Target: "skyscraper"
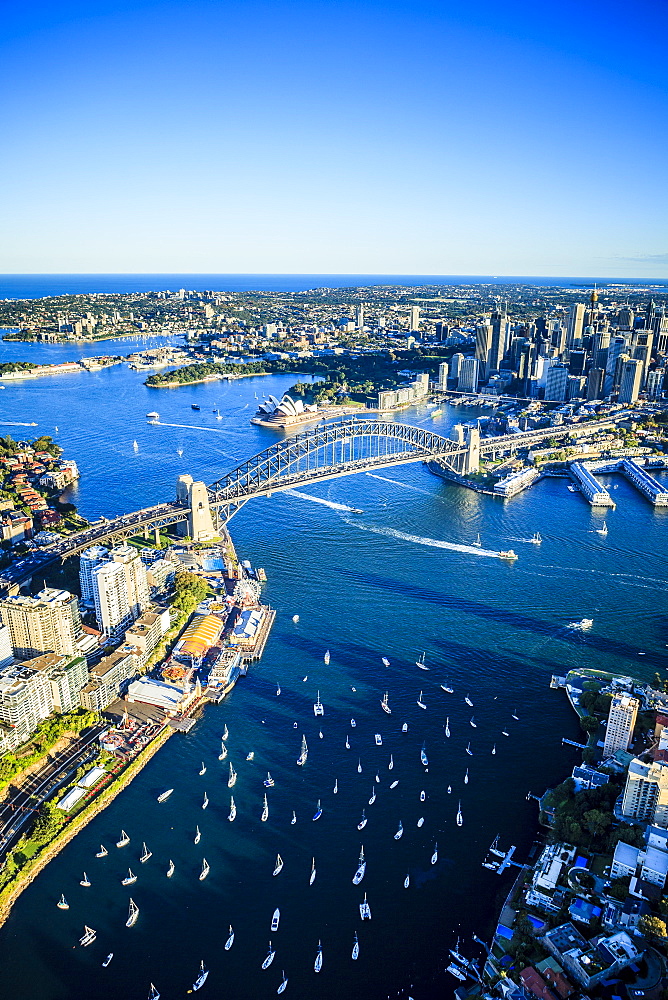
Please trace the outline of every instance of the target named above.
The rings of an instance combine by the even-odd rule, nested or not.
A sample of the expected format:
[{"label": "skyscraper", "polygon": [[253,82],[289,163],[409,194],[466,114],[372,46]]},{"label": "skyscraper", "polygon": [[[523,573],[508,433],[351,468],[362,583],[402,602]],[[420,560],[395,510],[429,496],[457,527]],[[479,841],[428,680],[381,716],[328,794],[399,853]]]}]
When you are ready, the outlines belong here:
[{"label": "skyscraper", "polygon": [[601,368],[592,368],[589,372],[587,379],[586,397],[588,401],[603,399],[604,389],[605,371]]},{"label": "skyscraper", "polygon": [[460,365],[459,371],[458,390],[466,392],[476,392],[478,383],[478,359],[471,357],[464,357]]},{"label": "skyscraper", "polygon": [[547,371],[544,400],[549,401],[564,401],[566,398],[566,388],[569,375],[568,370],[563,364],[554,364]]},{"label": "skyscraper", "polygon": [[107,560],[109,556],[108,549],[101,545],[89,548],[83,551],[80,556],[80,563],[79,574],[81,594],[82,600],[87,603],[94,603],[94,597],[92,573],[96,566],[102,562]]},{"label": "skyscraper", "polygon": [[569,310],[567,331],[566,346],[570,348],[573,344],[582,340],[585,305],[581,303],[574,303]]},{"label": "skyscraper", "polygon": [[409,324],[409,328],[411,332],[416,332],[419,330],[420,314],[420,308],[417,306],[410,306]]},{"label": "skyscraper", "polygon": [[618,401],[621,403],[632,403],[636,401],[642,384],[643,366],[643,361],[636,359],[629,359],[624,362],[622,368],[622,373]]},{"label": "skyscraper", "polygon": [[448,366],[447,362],[442,362],[444,363],[439,364],[438,371],[438,389],[442,391],[447,391],[448,371]]},{"label": "skyscraper", "polygon": [[75,654],[80,631],[80,618],[76,596],[66,591],[46,588],[34,597],[19,595],[0,600],[0,617],[9,630],[11,644],[16,658],[29,658],[47,652],[69,655]]},{"label": "skyscraper", "polygon": [[603,758],[612,756],[618,750],[628,750],[632,738],[639,706],[638,699],[626,694],[617,694],[612,699],[610,706],[603,751]]},{"label": "skyscraper", "polygon": [[149,606],[150,598],[145,565],[142,561],[138,550],[125,544],[113,549],[110,554],[113,561],[122,565],[124,569],[129,611],[133,619],[137,617]]},{"label": "skyscraper", "polygon": [[124,566],[120,562],[111,561],[99,564],[92,572],[96,620],[98,626],[105,635],[109,636],[121,631],[131,623],[132,619],[129,606],[125,570]]},{"label": "skyscraper", "polygon": [[492,326],[488,323],[484,322],[477,325],[476,330],[476,351],[475,356],[478,361],[479,367],[479,376],[481,381],[486,381],[489,377],[492,368],[491,361],[492,337]]},{"label": "skyscraper", "polygon": [[634,759],[629,766],[622,802],[622,812],[625,817],[637,822],[648,823],[664,828],[668,827],[668,765],[663,762],[645,763],[638,759]]},{"label": "skyscraper", "polygon": [[489,355],[489,372],[496,371],[500,369],[502,362],[508,346],[510,328],[510,324],[507,319],[505,309],[498,308],[491,313],[491,320],[492,336]]}]

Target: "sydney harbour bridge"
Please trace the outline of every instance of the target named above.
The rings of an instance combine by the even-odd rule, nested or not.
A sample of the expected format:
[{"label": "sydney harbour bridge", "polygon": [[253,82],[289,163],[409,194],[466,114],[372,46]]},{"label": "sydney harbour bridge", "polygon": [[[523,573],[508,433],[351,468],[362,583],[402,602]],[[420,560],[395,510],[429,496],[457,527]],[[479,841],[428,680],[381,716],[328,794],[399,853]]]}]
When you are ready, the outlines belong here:
[{"label": "sydney harbour bridge", "polygon": [[208,487],[186,475],[178,478],[176,499],[111,519],[102,519],[83,530],[33,552],[27,557],[14,563],[0,574],[0,591],[16,591],[19,586],[48,565],[65,560],[91,546],[105,542],[116,543],[136,535],[176,525],[181,533],[195,541],[205,540],[222,533],[227,522],[249,500],[283,490],[375,469],[413,462],[435,462],[453,479],[463,479],[479,469],[480,455],[503,455],[550,438],[562,438],[603,429],[603,423],[550,428],[481,439],[477,427],[456,425],[448,438],[427,429],[385,419],[356,417],[318,425],[274,444],[236,467]]}]

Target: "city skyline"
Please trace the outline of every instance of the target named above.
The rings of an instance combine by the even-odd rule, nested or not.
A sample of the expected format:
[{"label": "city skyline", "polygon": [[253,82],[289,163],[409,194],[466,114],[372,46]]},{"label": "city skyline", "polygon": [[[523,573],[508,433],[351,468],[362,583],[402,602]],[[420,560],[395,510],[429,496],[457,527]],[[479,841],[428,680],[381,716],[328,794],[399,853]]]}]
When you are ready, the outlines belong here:
[{"label": "city skyline", "polygon": [[104,1],[89,5],[8,7],[2,49],[6,81],[2,120],[10,151],[2,165],[6,237],[0,272],[123,272],[516,274],[658,278],[668,275],[666,208],[655,197],[665,186],[665,85],[659,69],[664,11],[654,4],[542,8],[515,2],[498,11],[487,2],[463,13],[450,4],[340,4],[333,8],[308,0],[269,6]]}]

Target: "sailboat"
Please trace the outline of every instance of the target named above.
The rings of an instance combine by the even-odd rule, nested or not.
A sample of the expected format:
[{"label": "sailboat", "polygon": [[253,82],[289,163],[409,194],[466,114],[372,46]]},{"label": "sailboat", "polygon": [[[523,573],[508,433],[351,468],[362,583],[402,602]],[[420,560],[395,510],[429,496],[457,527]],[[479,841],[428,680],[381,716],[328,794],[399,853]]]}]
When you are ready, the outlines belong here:
[{"label": "sailboat", "polygon": [[426,768],[428,765],[428,759],[425,748],[424,743],[420,753],[421,762]]},{"label": "sailboat", "polygon": [[227,757],[228,751],[225,743],[223,741],[221,744],[221,751],[218,757],[219,760],[222,761]]},{"label": "sailboat", "polygon": [[196,826],[196,833],[194,839],[194,843],[197,844],[200,842],[201,838],[201,832],[198,826]]},{"label": "sailboat", "polygon": [[273,787],[275,783],[273,778],[271,777],[270,772],[267,772],[267,777],[263,782],[264,786],[268,788]]},{"label": "sailboat", "polygon": [[330,661],[331,658],[329,649],[327,649],[325,653],[323,658],[326,665],[329,665]]},{"label": "sailboat", "polygon": [[361,819],[357,826],[358,831],[360,831],[365,827],[367,823],[367,819],[365,815],[365,811],[363,810]]},{"label": "sailboat", "polygon": [[431,669],[425,664],[425,657],[426,655],[424,651],[415,663],[417,667],[423,670],[427,670]]},{"label": "sailboat", "polygon": [[231,788],[235,785],[237,778],[237,773],[234,768],[230,761],[229,768],[228,787]]},{"label": "sailboat", "polygon": [[314,965],[314,970],[317,974],[322,970],[322,947],[320,939],[318,943],[318,948]]},{"label": "sailboat", "polygon": [[368,804],[371,805],[376,801],[376,790],[375,786],[376,785],[372,786],[372,794],[369,800]]},{"label": "sailboat", "polygon": [[299,758],[297,760],[297,764],[301,767],[305,763],[308,755],[308,748],[306,738],[304,734],[302,737],[301,750]]},{"label": "sailboat", "polygon": [[206,773],[207,769],[203,761],[202,764],[201,768],[198,775],[202,776]]},{"label": "sailboat", "polygon": [[116,844],[117,848],[121,848],[125,846],[130,842],[130,838],[124,830],[122,830],[121,835],[119,840]]},{"label": "sailboat", "polygon": [[183,453],[183,448],[177,448],[177,455],[180,457],[182,457]]},{"label": "sailboat", "polygon": [[348,751],[350,749],[349,736],[348,738],[348,734],[346,737],[345,747]]},{"label": "sailboat", "polygon": [[224,730],[221,739],[223,740],[221,741],[226,741],[228,739],[229,735],[227,724],[224,725]]},{"label": "sailboat", "polygon": [[128,917],[126,921],[126,927],[131,927],[135,924],[139,914],[139,909],[135,902],[130,897],[129,904],[129,910]]},{"label": "sailboat", "polygon": [[474,755],[470,748],[470,740],[466,748],[466,753],[470,756]]},{"label": "sailboat", "polygon": [[495,755],[496,753],[496,745],[494,744],[492,749],[491,751],[492,755]]},{"label": "sailboat", "polygon": [[408,731],[408,724],[406,723],[405,722],[402,726],[402,732],[404,732],[404,733]]},{"label": "sailboat", "polygon": [[473,703],[470,698],[468,694],[467,694],[464,699],[466,703],[469,707],[473,707]]},{"label": "sailboat", "polygon": [[421,828],[423,826],[424,822],[424,817],[420,817],[417,822],[418,829],[419,828]]},{"label": "sailboat", "polygon": [[353,885],[359,885],[363,878],[366,871],[366,862],[364,859],[364,850],[363,846],[360,850],[360,856],[359,863],[357,867],[357,870],[353,876]]},{"label": "sailboat", "polygon": [[481,538],[480,533],[478,533],[476,539],[473,543],[473,545],[477,547],[481,547],[482,543],[481,542]]},{"label": "sailboat", "polygon": [[276,908],[272,916],[271,925],[271,931],[275,932],[278,930],[280,918],[280,909]]},{"label": "sailboat", "polygon": [[209,802],[209,800],[207,795],[205,791],[201,809],[205,810],[208,806]]},{"label": "sailboat", "polygon": [[424,790],[421,790],[420,795],[420,801],[423,802],[426,800],[426,794]]},{"label": "sailboat", "polygon": [[359,904],[360,912],[360,916],[362,920],[371,919],[371,912],[370,907],[367,901],[367,894],[365,893],[363,902]]},{"label": "sailboat", "polygon": [[461,827],[463,824],[463,819],[461,809],[461,801],[459,801],[458,806],[457,816],[456,819],[457,825]]},{"label": "sailboat", "polygon": [[170,797],[174,790],[173,788],[170,788],[161,793],[157,798],[157,802],[161,803],[165,801]]},{"label": "sailboat", "polygon": [[538,545],[542,543],[542,538],[540,534],[540,532],[535,532],[531,539],[530,538],[530,542],[534,544],[538,544]]},{"label": "sailboat", "polygon": [[110,952],[103,961],[102,963],[102,967],[104,968],[108,967],[113,958],[114,952]]},{"label": "sailboat", "polygon": [[314,883],[316,876],[316,872],[315,859],[313,856],[312,861],[312,866],[310,875],[309,880],[309,885],[312,885]]},{"label": "sailboat", "polygon": [[358,765],[357,769],[358,773],[362,773],[361,758],[358,758]]},{"label": "sailboat", "polygon": [[359,945],[357,931],[354,934],[354,942],[351,956],[353,960],[357,960],[359,956]]},{"label": "sailboat", "polygon": [[125,886],[133,884],[137,881],[137,877],[133,872],[132,874],[131,868],[128,868],[128,875],[121,880],[121,884]]},{"label": "sailboat", "polygon": [[65,910],[69,909],[69,905],[66,900],[63,893],[61,897],[57,904],[56,904],[59,909]]},{"label": "sailboat", "polygon": [[283,993],[288,984],[288,980],[283,969],[282,974],[283,978],[277,990],[277,994]]},{"label": "sailboat", "polygon": [[170,859],[169,864],[169,866],[166,875],[170,879],[173,875],[175,870],[175,866],[173,860]]},{"label": "sailboat", "polygon": [[230,812],[227,819],[232,823],[236,817],[237,811],[233,796],[231,796]]},{"label": "sailboat", "polygon": [[199,876],[199,880],[202,881],[207,877],[210,871],[210,867],[206,859],[203,857],[202,865],[202,869]]},{"label": "sailboat", "polygon": [[512,714],[512,718],[517,721],[518,721],[519,718],[517,714],[517,713],[515,708]]},{"label": "sailboat", "polygon": [[477,728],[477,725],[475,721],[473,715],[470,720],[470,724],[472,728]]},{"label": "sailboat", "polygon": [[277,698],[279,695],[280,697],[281,691],[280,683],[277,683],[277,687],[276,694]]},{"label": "sailboat", "polygon": [[96,937],[96,931],[84,924],[84,933],[79,940],[80,947],[87,947],[95,941]]},{"label": "sailboat", "polygon": [[143,842],[143,847],[142,854],[139,859],[142,864],[148,861],[152,855],[152,852],[148,850],[145,842]]},{"label": "sailboat", "polygon": [[392,770],[394,766],[393,757],[391,753],[388,765],[388,769],[391,770]]},{"label": "sailboat", "polygon": [[426,709],[426,705],[422,700],[423,696],[423,692],[421,690],[420,693],[417,703],[418,706],[423,709]]},{"label": "sailboat", "polygon": [[391,714],[391,710],[388,703],[389,696],[389,692],[386,691],[383,698],[380,703],[382,708],[387,714]]},{"label": "sailboat", "polygon": [[261,816],[261,821],[266,822],[268,818],[269,814],[268,804],[267,799],[266,792],[264,795],[263,808]]},{"label": "sailboat", "polygon": [[253,761],[254,759],[254,751],[250,751],[246,756],[246,761]]},{"label": "sailboat", "polygon": [[80,885],[84,887],[90,887],[91,883],[85,871],[83,873],[83,877],[80,881]]},{"label": "sailboat", "polygon": [[605,537],[608,533],[607,521],[606,523],[604,520],[602,528],[596,529],[599,534]]},{"label": "sailboat", "polygon": [[400,840],[403,835],[403,826],[401,821],[400,820],[399,825],[397,831],[394,836],[395,841],[396,840]]},{"label": "sailboat", "polygon": [[296,813],[293,809],[293,813],[291,821],[291,825],[295,825],[297,821]]},{"label": "sailboat", "polygon": [[272,948],[271,939],[269,942],[269,947],[267,955],[261,965],[262,970],[266,970],[271,964],[275,956],[275,952]]},{"label": "sailboat", "polygon": [[467,767],[465,774],[464,779],[463,778],[465,784],[468,784],[469,782],[469,771]]},{"label": "sailboat", "polygon": [[324,716],[324,707],[320,700],[320,695],[318,690],[317,696],[317,700],[313,707],[315,716],[318,717]]},{"label": "sailboat", "polygon": [[277,855],[275,867],[273,872],[273,876],[277,876],[283,868],[284,864],[279,852]]},{"label": "sailboat", "polygon": [[103,846],[105,845],[101,845],[99,851],[95,854],[96,858],[102,858],[107,856],[108,854],[108,850]]},{"label": "sailboat", "polygon": [[449,682],[446,684],[440,684],[441,689],[447,693],[453,693],[453,689]]},{"label": "sailboat", "polygon": [[227,939],[224,948],[229,951],[231,948],[234,941],[234,933],[232,925],[230,925],[229,928],[228,938]]},{"label": "sailboat", "polygon": [[407,889],[409,887],[410,883],[410,876],[411,875],[407,874],[404,880],[403,886]]},{"label": "sailboat", "polygon": [[313,821],[318,821],[322,814],[322,811],[320,799],[318,799],[316,811],[312,817]]},{"label": "sailboat", "polygon": [[448,785],[447,788],[447,793],[450,794],[451,794],[452,791],[451,786],[452,785]]},{"label": "sailboat", "polygon": [[135,440],[133,440],[133,444],[132,446],[135,453],[137,453],[139,449],[139,446],[137,441]]},{"label": "sailboat", "polygon": [[205,968],[204,962],[202,959],[200,966],[200,972],[195,982],[192,987],[192,992],[198,991],[204,984],[209,974],[209,970]]},{"label": "sailboat", "polygon": [[148,1000],[160,1000],[160,993],[152,982],[150,985],[150,992],[148,996]]}]

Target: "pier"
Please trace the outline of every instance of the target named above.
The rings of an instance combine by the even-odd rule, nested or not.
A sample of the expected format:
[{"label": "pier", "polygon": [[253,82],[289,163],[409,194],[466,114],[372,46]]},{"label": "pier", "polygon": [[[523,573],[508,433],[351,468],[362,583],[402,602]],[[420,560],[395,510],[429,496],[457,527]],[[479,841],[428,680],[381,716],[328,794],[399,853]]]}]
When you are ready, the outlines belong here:
[{"label": "pier", "polygon": [[603,506],[613,508],[616,506],[609,493],[596,479],[590,470],[584,463],[577,461],[571,464],[569,468],[572,477],[575,481],[583,495],[591,506]]},{"label": "pier", "polygon": [[600,473],[620,473],[647,499],[655,506],[668,506],[668,486],[659,482],[648,472],[646,468],[631,458],[625,458],[620,460],[604,461],[589,464],[589,468]]}]

